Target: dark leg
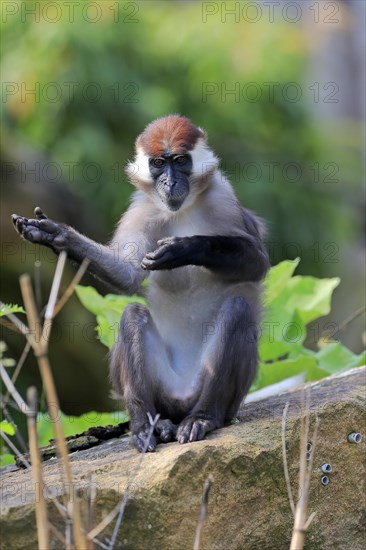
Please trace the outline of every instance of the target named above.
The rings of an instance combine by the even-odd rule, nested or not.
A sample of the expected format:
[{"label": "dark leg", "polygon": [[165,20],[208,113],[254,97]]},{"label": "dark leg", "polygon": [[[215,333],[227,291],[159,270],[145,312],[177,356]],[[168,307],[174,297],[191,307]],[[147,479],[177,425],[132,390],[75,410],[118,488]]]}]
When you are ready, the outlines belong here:
[{"label": "dark leg", "polygon": [[243,297],[234,297],[226,300],[221,308],[204,348],[201,359],[203,367],[201,383],[202,387],[198,400],[188,416],[178,426],[177,439],[181,443],[203,439],[206,433],[223,426],[226,421],[234,417],[241,402],[248,391],[256,373],[257,361],[257,326],[249,304]]},{"label": "dark leg", "polygon": [[[170,368],[168,356],[163,342],[157,331],[149,312],[143,305],[135,303],[127,306],[121,320],[119,338],[111,353],[110,374],[114,387],[123,396],[130,415],[130,423],[133,444],[141,453],[144,449],[150,430],[150,423],[148,417],[148,412],[153,419],[157,412],[161,414],[162,410],[156,410],[156,402],[164,391],[161,382],[160,371],[168,372]],[[155,431],[158,436],[158,441],[167,442],[175,440],[176,428],[171,421],[161,418],[156,425]],[[152,434],[147,451],[151,452],[155,451],[157,442],[156,436]]]}]

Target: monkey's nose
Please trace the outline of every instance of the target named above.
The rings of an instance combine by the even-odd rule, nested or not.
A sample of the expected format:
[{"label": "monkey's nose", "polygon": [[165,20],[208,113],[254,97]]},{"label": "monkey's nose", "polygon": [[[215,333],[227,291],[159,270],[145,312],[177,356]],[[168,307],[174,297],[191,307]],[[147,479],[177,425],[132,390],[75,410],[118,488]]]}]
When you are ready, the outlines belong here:
[{"label": "monkey's nose", "polygon": [[171,193],[174,189],[176,186],[176,182],[174,181],[166,181],[164,185],[166,191]]}]

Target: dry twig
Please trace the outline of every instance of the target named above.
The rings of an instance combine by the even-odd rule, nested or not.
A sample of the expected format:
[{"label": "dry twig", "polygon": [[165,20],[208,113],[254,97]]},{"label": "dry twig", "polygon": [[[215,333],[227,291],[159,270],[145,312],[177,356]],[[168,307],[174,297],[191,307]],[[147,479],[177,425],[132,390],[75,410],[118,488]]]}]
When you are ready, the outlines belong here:
[{"label": "dry twig", "polygon": [[282,424],[282,453],[285,479],[287,490],[289,500],[291,509],[293,516],[295,515],[295,506],[291,486],[288,469],[287,457],[286,446],[286,440],[285,436],[286,430],[286,422],[287,412],[289,407],[289,403],[286,403],[285,407],[283,411]]},{"label": "dry twig", "polygon": [[53,317],[55,317],[64,306],[74,292],[75,288],[79,283],[85,273],[90,262],[89,258],[85,258],[80,265],[78,270],[62,296],[56,304],[54,308]]},{"label": "dry twig", "polygon": [[[87,522],[87,528],[89,532],[92,528],[94,523],[95,509],[96,491],[96,487],[93,481],[93,474],[90,474],[89,479],[89,497],[88,501]],[[88,539],[88,545],[87,550],[94,550],[94,544],[93,540]]]},{"label": "dry twig", "polygon": [[29,463],[24,456],[17,448],[5,433],[1,430],[0,429],[0,434],[8,446],[18,457],[24,464],[26,468],[30,468],[30,464]]},{"label": "dry twig", "polygon": [[7,389],[10,394],[21,412],[28,416],[31,412],[31,411],[26,403],[16,389],[12,381],[7,373],[5,368],[0,361],[0,372],[1,378]]},{"label": "dry twig", "polygon": [[28,402],[30,413],[27,418],[30,453],[32,468],[32,476],[34,484],[38,489],[38,497],[35,504],[38,544],[39,549],[42,550],[49,548],[49,540],[48,517],[46,504],[44,496],[44,484],[42,472],[42,465],[40,457],[37,430],[36,426],[37,412],[37,403],[38,399],[36,387],[30,387],[27,392]]},{"label": "dry twig", "polygon": [[[22,368],[26,359],[31,348],[29,341],[27,341],[24,348],[20,358],[15,368],[12,376],[11,379],[12,384],[15,385],[15,383]],[[8,390],[4,397],[3,402],[4,409],[8,401],[10,394],[9,390]]]},{"label": "dry twig", "polygon": [[[29,332],[28,328],[16,315],[12,313],[9,313],[5,316],[10,320],[17,330],[17,332],[19,332],[27,337],[28,340],[29,336]],[[1,300],[0,302],[0,307],[6,306],[5,305]]]},{"label": "dry twig", "polygon": [[41,261],[37,259],[34,263],[34,283],[35,293],[36,303],[38,311],[40,311],[42,306],[42,301],[41,280]]},{"label": "dry twig", "polygon": [[[82,529],[78,503],[75,499],[71,467],[62,427],[58,415],[60,409],[51,369],[48,358],[48,348],[50,332],[53,319],[66,303],[84,274],[90,261],[85,258],[61,299],[56,303],[58,293],[67,256],[63,251],[59,256],[48,302],[45,311],[43,328],[41,324],[29,276],[24,274],[20,279],[20,284],[28,320],[28,327],[12,313],[7,315],[12,328],[26,336],[27,342],[11,380],[1,364],[1,376],[8,390],[0,406],[5,410],[7,401],[11,395],[19,409],[28,416],[28,427],[34,478],[39,485],[41,494],[40,499],[36,506],[37,514],[37,526],[39,545],[44,548],[48,548],[49,537],[47,515],[42,488],[42,473],[35,422],[35,410],[27,405],[15,388],[14,383],[23,365],[29,351],[31,347],[37,359],[46,396],[49,416],[53,423],[58,454],[62,461],[66,480],[65,491],[68,501],[66,508],[59,504],[58,508],[64,512],[67,526],[65,538],[53,526],[49,525],[57,537],[63,541],[65,547],[70,548],[75,543],[77,549],[87,548],[87,542]],[[27,467],[31,466],[6,435],[0,432],[4,439],[9,446],[19,457]],[[36,288],[38,305],[40,305],[39,267],[37,264],[35,273],[36,277]],[[29,397],[35,405],[34,389]]]},{"label": "dry twig", "polygon": [[14,323],[9,320],[4,316],[5,317],[0,317],[0,324],[6,328],[9,329],[18,334],[22,334],[22,332],[18,327],[14,325]]},{"label": "dry twig", "polygon": [[26,453],[28,452],[28,449],[24,439],[21,433],[17,428],[17,426],[14,420],[7,407],[4,406],[2,401],[1,399],[0,405],[2,409],[3,414],[5,418],[13,427],[15,431],[15,436],[23,452]]},{"label": "dry twig", "polygon": [[53,524],[49,523],[49,528],[51,532],[55,535],[58,540],[62,543],[63,547],[66,547],[66,543],[65,538]]},{"label": "dry twig", "polygon": [[[66,481],[65,490],[68,500],[68,511],[73,521],[74,534],[76,547],[80,549],[86,547],[86,541],[81,526],[80,514],[77,500],[75,499],[72,472],[62,426],[58,414],[60,409],[57,394],[47,353],[48,351],[48,344],[56,300],[66,259],[66,253],[61,253],[59,257],[51,289],[50,296],[46,309],[44,326],[41,327],[38,314],[35,303],[33,291],[30,280],[29,275],[22,275],[20,279],[20,283],[23,299],[27,314],[29,328],[28,331],[28,336],[38,363],[47,401],[48,411],[50,418],[53,423],[58,454],[62,460]],[[68,536],[65,541],[68,543]]]},{"label": "dry twig", "polygon": [[324,331],[319,339],[317,344],[320,349],[325,345],[326,345],[333,341],[333,336],[338,332],[345,330],[348,326],[353,321],[360,316],[365,313],[366,309],[365,304],[349,315],[338,325],[332,330]]},{"label": "dry twig", "polygon": [[201,537],[204,524],[206,520],[207,514],[207,507],[209,494],[213,481],[213,476],[209,475],[204,484],[203,491],[202,500],[199,517],[197,525],[194,543],[193,550],[199,550],[200,548]]},{"label": "dry twig", "polygon": [[311,475],[318,429],[319,420],[316,416],[315,424],[312,436],[312,450],[309,463],[306,460],[306,448],[309,432],[309,421],[310,395],[307,394],[306,399],[305,412],[304,409],[304,401],[302,393],[301,408],[301,424],[300,447],[300,458],[299,487],[298,500],[295,508],[293,499],[288,470],[286,451],[285,433],[286,427],[286,420],[289,404],[287,403],[283,411],[282,428],[282,445],[284,472],[286,483],[291,509],[294,515],[294,522],[290,550],[302,550],[304,545],[306,532],[316,513],[312,513],[308,519],[307,514]]}]

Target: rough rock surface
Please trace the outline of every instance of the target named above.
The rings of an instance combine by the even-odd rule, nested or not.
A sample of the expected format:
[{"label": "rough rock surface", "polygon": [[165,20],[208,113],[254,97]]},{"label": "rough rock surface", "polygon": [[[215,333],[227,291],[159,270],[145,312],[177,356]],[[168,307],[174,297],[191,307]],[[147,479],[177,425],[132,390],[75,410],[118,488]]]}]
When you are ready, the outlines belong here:
[{"label": "rough rock surface", "polygon": [[[237,424],[214,432],[204,441],[183,445],[176,443],[159,446],[157,453],[144,455],[140,469],[141,454],[130,448],[126,439],[113,440],[94,448],[72,454],[71,459],[77,492],[85,513],[91,483],[96,487],[95,524],[120,502],[128,481],[132,482],[124,518],[115,547],[133,550],[183,550],[192,548],[201,499],[203,483],[210,473],[214,478],[208,508],[208,518],[203,531],[202,550],[276,550],[288,548],[293,523],[284,479],[281,446],[281,421],[284,404],[290,403],[287,424],[288,462],[293,491],[297,494],[301,391],[294,391],[241,406]],[[360,550],[365,548],[366,532],[364,447],[366,439],[365,391],[365,366],[311,385],[311,419],[318,412],[320,423],[312,476],[309,512],[316,511],[316,516],[307,534],[306,549],[345,549]],[[30,472],[18,470],[2,474],[1,549],[37,549],[34,509],[37,490],[32,483]],[[47,498],[61,497],[63,491],[58,460],[51,460],[44,465]],[[51,502],[48,508],[51,522],[64,532],[63,518]],[[329,486],[321,485],[321,465],[326,462],[333,466]],[[350,432],[360,432],[364,438],[360,444],[350,444],[346,439]],[[113,523],[97,537],[105,544],[112,531]],[[53,536],[51,548],[63,548],[63,544]]]}]

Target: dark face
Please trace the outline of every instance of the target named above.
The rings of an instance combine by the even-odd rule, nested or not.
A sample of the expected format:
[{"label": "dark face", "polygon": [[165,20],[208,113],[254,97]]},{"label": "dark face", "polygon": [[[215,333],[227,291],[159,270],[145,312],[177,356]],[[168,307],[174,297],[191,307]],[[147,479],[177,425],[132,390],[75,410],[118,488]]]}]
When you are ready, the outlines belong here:
[{"label": "dark face", "polygon": [[157,157],[149,159],[149,168],[154,181],[156,190],[161,200],[170,210],[175,211],[179,210],[189,193],[189,179],[192,169],[192,160],[190,154],[178,155],[173,155],[168,153]]}]

